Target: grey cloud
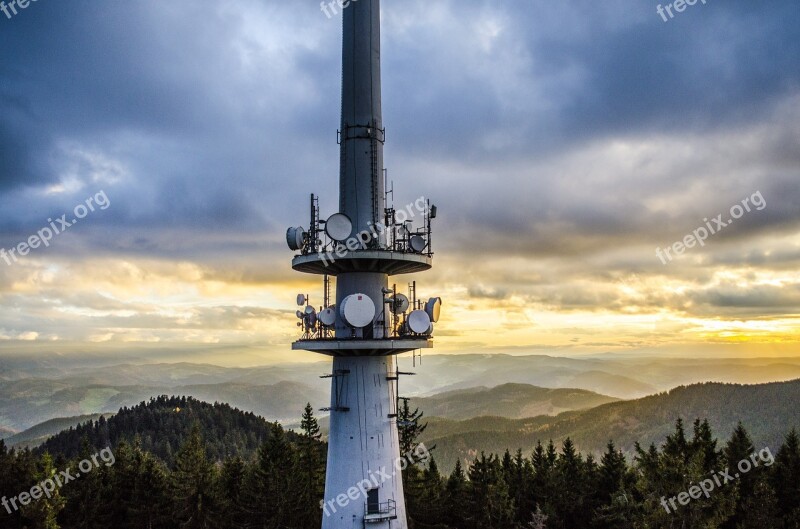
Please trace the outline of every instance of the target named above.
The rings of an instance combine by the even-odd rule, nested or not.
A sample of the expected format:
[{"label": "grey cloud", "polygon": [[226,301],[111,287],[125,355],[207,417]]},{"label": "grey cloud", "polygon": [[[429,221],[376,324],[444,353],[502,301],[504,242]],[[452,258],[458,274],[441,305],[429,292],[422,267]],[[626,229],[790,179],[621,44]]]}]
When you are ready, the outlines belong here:
[{"label": "grey cloud", "polygon": [[[664,25],[651,3],[459,0],[407,0],[385,4],[383,65],[389,175],[396,180],[397,204],[425,193],[440,206],[434,245],[439,256],[488,260],[513,256],[528,260],[524,268],[490,276],[484,266],[463,265],[475,277],[471,297],[503,299],[518,291],[566,307],[619,306],[611,290],[587,293],[566,284],[575,279],[611,280],[620,271],[673,276],[704,284],[707,266],[742,264],[785,270],[800,263],[797,252],[773,246],[769,237],[792,235],[800,228],[800,165],[797,102],[800,97],[800,14],[791,0],[709,2]],[[85,222],[38,256],[78,261],[92,255],[198,261],[214,274],[268,284],[293,277],[282,239],[286,225],[306,223],[308,192],[321,193],[327,214],[336,209],[340,22],[328,20],[313,2],[99,2],[39,3],[3,27],[0,44],[6,51],[0,74],[0,245],[9,248],[101,187],[107,191],[113,207]],[[652,251],[680,239],[703,220],[757,189],[763,192],[769,207],[738,221],[691,258],[664,269]],[[695,301],[734,309],[739,295],[706,292]],[[783,311],[785,299],[762,293],[759,299]],[[616,143],[650,151],[606,154]],[[652,299],[650,303],[683,306],[680,300]],[[58,194],[46,191],[59,182],[69,189]]]}]

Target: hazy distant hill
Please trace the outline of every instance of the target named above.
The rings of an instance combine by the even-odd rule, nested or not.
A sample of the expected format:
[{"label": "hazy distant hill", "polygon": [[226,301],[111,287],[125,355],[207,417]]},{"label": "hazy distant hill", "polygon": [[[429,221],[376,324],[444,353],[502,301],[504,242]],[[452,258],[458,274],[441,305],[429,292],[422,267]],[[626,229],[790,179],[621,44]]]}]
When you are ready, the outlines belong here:
[{"label": "hazy distant hill", "polygon": [[[330,380],[318,378],[331,369],[330,359],[315,363],[285,364],[247,368],[228,368],[205,364],[177,363],[108,365],[109,359],[96,355],[83,360],[79,357],[38,357],[34,359],[0,357],[0,427],[9,432],[17,432],[54,418],[115,411],[161,394],[191,394],[208,401],[228,402],[242,409],[283,421],[295,421],[306,401],[316,409],[328,405]],[[400,370],[416,372],[416,376],[402,377],[401,396],[431,396],[451,390],[501,386],[508,383],[527,384],[544,388],[576,388],[623,399],[638,398],[678,386],[708,381],[747,383],[769,382],[800,378],[800,359],[658,359],[651,357],[604,355],[593,357],[569,358],[541,355],[515,356],[499,354],[427,355],[415,368],[409,356],[400,356]]]},{"label": "hazy distant hill", "polygon": [[327,391],[293,382],[281,382],[270,385],[254,385],[230,383],[195,385],[152,386],[142,385],[122,385],[118,382],[125,379],[117,376],[117,384],[93,384],[94,380],[87,380],[88,385],[76,385],[70,380],[25,379],[0,383],[0,425],[21,430],[57,418],[97,413],[112,413],[124,406],[131,406],[161,394],[189,395],[210,402],[219,401],[275,420],[289,420],[299,417],[306,403],[310,401],[321,405],[329,399]]},{"label": "hazy distant hill", "polygon": [[[603,450],[608,440],[612,440],[625,451],[631,451],[636,440],[645,445],[661,442],[672,431],[676,418],[683,417],[689,429],[695,418],[707,418],[716,434],[727,439],[739,420],[744,423],[758,448],[766,446],[777,449],[787,431],[793,427],[800,427],[800,407],[794,404],[800,402],[800,380],[785,382],[746,386],[730,384],[709,383],[677,388],[669,392],[634,400],[605,404],[589,410],[565,412],[555,417],[543,416],[519,420],[494,417],[483,417],[460,421],[441,419],[430,419],[428,428],[423,437],[424,442],[437,444],[437,458],[445,469],[451,469],[457,458],[470,460],[481,451],[502,452],[508,447],[512,452],[519,448],[528,453],[540,439],[545,444],[550,438],[558,443],[570,436],[579,449],[585,452],[598,452]],[[417,406],[412,398],[411,405]]]},{"label": "hazy distant hill", "polygon": [[[745,384],[753,384],[800,379],[800,358],[714,359],[684,359],[602,355],[595,357],[571,358],[540,355],[523,356],[470,354],[466,355],[437,355],[424,357],[422,365],[413,370],[417,376],[403,378],[403,391],[413,395],[427,396],[449,390],[483,386],[492,387],[507,383],[521,383],[550,388],[578,388],[624,399],[638,398],[680,386],[712,381]],[[411,367],[406,359],[401,359],[403,369]]]},{"label": "hazy distant hill", "polygon": [[413,399],[413,405],[423,410],[427,416],[454,419],[466,419],[474,417],[490,415],[511,418],[523,418],[541,415],[555,415],[565,411],[590,408],[603,404],[620,400],[615,398],[580,389],[554,389],[542,388],[525,384],[504,384],[493,388],[483,387],[449,391],[430,397]]},{"label": "hazy distant hill", "polygon": [[[5,439],[6,445],[10,447],[28,447],[33,448],[40,445],[50,437],[62,431],[86,422],[98,420],[102,415],[100,414],[91,414],[71,417],[53,419],[44,422],[26,430],[10,436]],[[111,414],[106,414],[107,419]]]},{"label": "hazy distant hill", "polygon": [[592,388],[593,391],[605,394],[616,395],[639,396],[651,394],[657,392],[657,388],[650,384],[645,383],[630,377],[622,375],[593,370],[580,373],[573,376],[565,382],[566,385],[578,388]]}]

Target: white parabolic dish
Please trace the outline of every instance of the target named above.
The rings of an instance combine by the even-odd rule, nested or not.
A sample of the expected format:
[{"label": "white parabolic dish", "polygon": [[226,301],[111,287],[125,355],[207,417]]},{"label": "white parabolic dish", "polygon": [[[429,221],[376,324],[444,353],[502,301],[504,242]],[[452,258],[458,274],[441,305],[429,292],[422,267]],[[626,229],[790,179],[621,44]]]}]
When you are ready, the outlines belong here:
[{"label": "white parabolic dish", "polygon": [[432,323],[427,313],[423,310],[413,310],[408,317],[408,324],[411,331],[417,334],[429,334],[432,329]]},{"label": "white parabolic dish", "polygon": [[410,245],[413,251],[418,253],[422,253],[426,246],[425,239],[421,236],[417,235],[413,235],[410,239]]},{"label": "white parabolic dish", "polygon": [[335,314],[335,305],[324,309],[318,314],[318,318],[320,322],[324,325],[329,327],[334,325],[336,317]]},{"label": "white parabolic dish", "polygon": [[347,215],[340,213],[336,213],[327,220],[325,226],[325,230],[327,234],[332,240],[340,242],[347,240],[350,236],[352,231],[352,223],[350,219]]},{"label": "white parabolic dish", "polygon": [[358,293],[347,296],[342,300],[340,312],[346,323],[351,326],[357,328],[362,328],[372,323],[375,316],[375,305],[371,298],[365,294]]}]

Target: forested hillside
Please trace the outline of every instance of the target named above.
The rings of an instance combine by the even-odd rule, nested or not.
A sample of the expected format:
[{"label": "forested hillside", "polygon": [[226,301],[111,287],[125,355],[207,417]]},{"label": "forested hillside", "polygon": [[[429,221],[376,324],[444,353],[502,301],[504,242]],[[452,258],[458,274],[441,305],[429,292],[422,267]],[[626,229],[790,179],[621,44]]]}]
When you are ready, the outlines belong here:
[{"label": "forested hillside", "polygon": [[663,441],[678,417],[691,422],[696,418],[707,418],[713,430],[724,440],[730,435],[740,421],[746,424],[757,444],[774,447],[780,445],[787,430],[795,427],[800,428],[800,407],[789,404],[800,402],[800,380],[745,386],[734,384],[708,383],[676,388],[672,391],[635,400],[605,404],[588,410],[566,412],[554,417],[541,416],[529,419],[515,420],[492,417],[481,417],[460,421],[433,419],[421,439],[428,444],[437,444],[441,466],[449,472],[459,458],[463,465],[481,451],[494,452],[521,449],[527,453],[540,441],[545,443],[552,438],[557,444],[569,436],[581,452],[599,455],[611,438],[628,455],[632,455],[636,441],[646,445]]},{"label": "forested hillside", "polygon": [[[252,413],[243,412],[226,404],[211,404],[188,397],[172,397],[162,396],[142,403],[132,408],[121,408],[118,413],[108,419],[101,417],[96,421],[89,421],[75,428],[68,429],[49,439],[37,449],[37,453],[48,452],[74,458],[82,451],[84,439],[94,450],[109,446],[113,448],[123,441],[140,446],[143,451],[153,454],[170,466],[174,464],[176,451],[189,436],[192,428],[197,423],[204,435],[204,446],[207,456],[217,462],[229,457],[240,456],[246,458],[251,457],[270,435],[270,423]],[[289,439],[294,440],[296,434],[288,432]]]},{"label": "forested hillside", "polygon": [[[249,456],[223,455],[214,446],[230,430],[251,422],[253,417],[224,406],[186,401],[186,407],[167,417],[171,405],[183,404],[182,399],[164,398],[119,413],[125,420],[83,429],[84,442],[76,456],[8,450],[0,440],[0,496],[15,502],[0,510],[0,526],[4,529],[173,529],[177,528],[250,529],[318,529],[323,515],[319,503],[323,496],[325,456],[317,422],[309,405],[303,414],[301,433],[288,435],[277,423],[262,423],[267,429],[258,449]],[[406,468],[404,479],[411,529],[614,529],[707,528],[800,529],[800,440],[793,430],[777,450],[754,445],[743,425],[724,443],[718,443],[707,422],[697,420],[689,433],[680,420],[659,447],[637,447],[632,464],[610,443],[601,458],[581,454],[569,438],[559,445],[539,444],[529,453],[481,454],[464,466],[459,463],[450,475],[441,475],[434,458]],[[165,431],[153,425],[176,426],[180,441],[171,465],[143,447],[139,435]],[[57,472],[71,471],[75,479],[17,510],[19,497]],[[403,409],[401,439],[406,454],[423,427],[414,419],[419,415]],[[88,443],[111,439],[114,431],[113,456],[84,471],[82,466],[98,451]],[[48,445],[51,450],[71,450],[75,431]],[[176,419],[189,408],[188,419]]]}]

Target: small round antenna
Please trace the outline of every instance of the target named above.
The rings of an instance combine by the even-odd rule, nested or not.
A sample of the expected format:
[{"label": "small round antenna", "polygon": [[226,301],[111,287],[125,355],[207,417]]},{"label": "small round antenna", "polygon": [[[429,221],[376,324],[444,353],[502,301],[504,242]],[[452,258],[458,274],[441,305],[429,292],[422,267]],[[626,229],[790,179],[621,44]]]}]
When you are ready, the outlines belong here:
[{"label": "small round antenna", "polygon": [[297,304],[298,306],[302,306],[305,305],[307,298],[308,297],[303,294],[298,294],[297,297]]},{"label": "small round antenna", "polygon": [[412,250],[417,253],[422,253],[427,245],[424,238],[419,235],[412,235],[410,238],[409,244]]},{"label": "small round antenna", "polygon": [[329,238],[338,242],[346,241],[350,236],[353,228],[351,219],[346,215],[342,213],[337,213],[328,218],[325,224],[325,230]]},{"label": "small round antenna", "polygon": [[318,314],[318,319],[324,326],[329,327],[333,326],[335,324],[336,316],[336,307],[337,306],[333,305],[324,309]]},{"label": "small round antenna", "polygon": [[316,325],[317,321],[317,314],[314,308],[308,305],[305,310],[305,317],[304,319],[306,324],[306,328],[312,328]]},{"label": "small round antenna", "polygon": [[301,227],[291,227],[287,230],[286,237],[287,244],[291,250],[295,251],[302,250],[305,245],[306,235],[305,230]]},{"label": "small round antenna", "polygon": [[393,301],[392,312],[395,314],[401,314],[406,312],[410,306],[409,298],[403,294],[399,293],[395,297]]}]

